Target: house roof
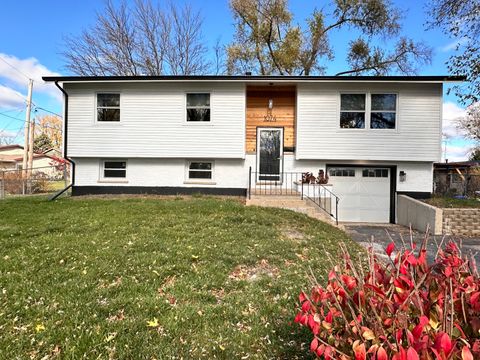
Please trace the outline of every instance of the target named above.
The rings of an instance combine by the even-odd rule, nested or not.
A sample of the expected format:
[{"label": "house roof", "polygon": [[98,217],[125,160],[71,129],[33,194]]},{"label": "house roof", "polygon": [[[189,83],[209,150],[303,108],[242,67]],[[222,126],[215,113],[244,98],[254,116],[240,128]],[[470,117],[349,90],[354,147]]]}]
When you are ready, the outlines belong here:
[{"label": "house roof", "polygon": [[463,168],[480,167],[480,161],[461,161],[459,162],[448,162],[434,163],[434,168],[438,169],[457,168]]},{"label": "house roof", "polygon": [[197,82],[206,81],[239,82],[342,82],[421,82],[432,83],[455,82],[461,82],[466,80],[466,76],[451,76],[447,75],[433,76],[292,76],[270,75],[178,75],[147,76],[140,76],[45,76],[41,78],[45,81],[58,82],[151,82],[157,82],[193,81]]},{"label": "house roof", "polygon": [[0,151],[8,150],[17,148],[19,149],[23,149],[23,146],[16,144],[12,144],[14,145],[8,145],[0,146]]}]

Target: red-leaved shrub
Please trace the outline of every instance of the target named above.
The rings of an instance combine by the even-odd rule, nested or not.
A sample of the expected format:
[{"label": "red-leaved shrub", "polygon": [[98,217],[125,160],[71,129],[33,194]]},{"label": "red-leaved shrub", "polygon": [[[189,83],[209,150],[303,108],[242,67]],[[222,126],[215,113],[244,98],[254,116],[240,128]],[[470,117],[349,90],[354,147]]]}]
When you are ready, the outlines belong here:
[{"label": "red-leaved shrub", "polygon": [[380,259],[374,254],[373,249],[368,249],[368,264],[356,264],[344,249],[344,261],[332,269],[325,286],[316,283],[309,296],[303,291],[300,295],[300,310],[295,318],[296,322],[308,327],[314,336],[309,349],[318,356],[328,359],[416,360],[420,359],[437,360],[458,359],[467,360],[480,359],[480,280],[474,260],[462,255],[457,245],[450,241],[443,249],[439,249],[433,262],[427,264],[426,239],[418,250],[412,242],[408,250],[404,247],[394,254],[395,247],[393,243],[386,248],[388,260]]}]

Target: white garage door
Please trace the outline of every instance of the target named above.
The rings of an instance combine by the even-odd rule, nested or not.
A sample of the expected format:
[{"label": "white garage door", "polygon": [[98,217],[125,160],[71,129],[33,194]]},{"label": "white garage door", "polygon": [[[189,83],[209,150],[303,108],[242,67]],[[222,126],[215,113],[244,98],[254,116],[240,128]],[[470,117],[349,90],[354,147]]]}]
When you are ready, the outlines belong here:
[{"label": "white garage door", "polygon": [[365,222],[386,223],[390,222],[390,169],[386,168],[370,168],[366,167],[352,168],[347,168],[333,167],[328,169],[333,193],[340,198],[338,212],[338,219],[342,222]]}]

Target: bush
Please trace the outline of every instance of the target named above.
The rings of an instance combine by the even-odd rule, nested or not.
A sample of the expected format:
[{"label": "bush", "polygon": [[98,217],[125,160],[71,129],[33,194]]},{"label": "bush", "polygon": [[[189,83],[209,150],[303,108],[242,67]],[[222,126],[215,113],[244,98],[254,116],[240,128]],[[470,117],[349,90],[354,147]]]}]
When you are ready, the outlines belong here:
[{"label": "bush", "polygon": [[35,173],[34,173],[30,181],[31,187],[30,192],[33,194],[38,194],[45,193],[49,192],[50,188],[50,181],[48,175],[42,172],[37,172]]},{"label": "bush", "polygon": [[463,257],[457,245],[450,241],[444,248],[439,250],[433,263],[428,264],[426,254],[426,239],[418,251],[413,243],[408,249],[402,248],[393,257],[395,248],[393,242],[387,248],[388,261],[382,261],[374,253],[372,248],[368,249],[368,264],[356,264],[344,249],[344,262],[331,270],[325,287],[316,282],[309,296],[302,292],[299,298],[301,307],[294,321],[308,328],[314,335],[310,348],[317,356],[327,359],[348,359],[405,360],[428,359],[436,360],[459,359],[467,360],[480,359],[480,281],[474,260]]}]

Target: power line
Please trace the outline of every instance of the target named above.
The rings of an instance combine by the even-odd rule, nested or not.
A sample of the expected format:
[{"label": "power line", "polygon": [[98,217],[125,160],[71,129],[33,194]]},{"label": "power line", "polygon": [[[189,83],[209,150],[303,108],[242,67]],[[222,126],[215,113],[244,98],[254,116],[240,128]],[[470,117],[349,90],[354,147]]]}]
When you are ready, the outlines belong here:
[{"label": "power line", "polygon": [[15,108],[4,111],[0,113],[0,115],[3,114],[4,114],[15,111],[23,111],[23,107],[19,108],[21,107],[17,108]]},{"label": "power line", "polygon": [[19,121],[24,122],[25,120],[20,119],[6,114],[4,113],[0,113],[0,115],[5,117]]},{"label": "power line", "polygon": [[14,94],[19,97],[25,102],[26,100],[26,98],[20,93],[8,86],[4,84],[0,83],[0,86],[2,86],[8,89],[12,90],[13,94]]},{"label": "power line", "polygon": [[9,66],[25,77],[29,80],[32,80],[33,82],[33,79],[8,62],[2,57],[0,55],[0,60],[2,61]]},{"label": "power line", "polygon": [[38,110],[42,110],[49,113],[57,116],[61,118],[63,117],[59,114],[50,110],[40,107],[35,107],[35,110],[40,109]]},{"label": "power line", "polygon": [[[47,125],[43,125],[39,123],[34,121],[35,122],[35,126],[38,126],[42,128],[51,129],[53,130],[62,132],[62,128],[61,130],[60,128]],[[6,114],[0,113],[1,116],[4,116],[13,120],[15,120],[23,123],[26,121]]]}]

